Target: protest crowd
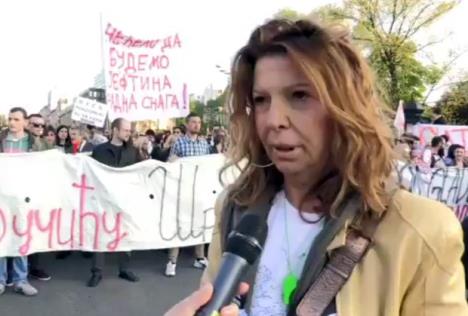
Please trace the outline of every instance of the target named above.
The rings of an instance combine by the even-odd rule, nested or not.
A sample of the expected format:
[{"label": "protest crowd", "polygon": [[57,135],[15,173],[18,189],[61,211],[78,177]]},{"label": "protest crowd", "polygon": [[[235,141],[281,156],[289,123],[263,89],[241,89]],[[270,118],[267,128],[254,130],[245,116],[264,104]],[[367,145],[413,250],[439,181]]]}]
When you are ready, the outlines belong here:
[{"label": "protest crowd", "polygon": [[[153,159],[163,162],[174,161],[182,157],[199,156],[212,154],[225,153],[228,147],[228,138],[224,129],[220,127],[214,128],[212,132],[205,135],[201,134],[202,121],[198,115],[191,113],[187,116],[185,125],[176,127],[171,131],[160,131],[156,132],[150,129],[141,134],[131,130],[131,122],[121,118],[117,118],[112,122],[110,132],[93,126],[69,126],[61,125],[56,128],[47,124],[46,120],[39,114],[28,114],[24,108],[16,107],[10,110],[8,117],[8,126],[3,129],[0,135],[0,153],[17,153],[36,152],[50,150],[57,150],[65,154],[87,154],[103,164],[116,168],[125,167],[149,159]],[[14,291],[29,296],[37,295],[38,291],[28,282],[28,277],[43,281],[49,281],[51,277],[40,263],[40,258],[44,254],[34,254],[26,257],[0,258],[0,294],[3,294],[7,287],[13,286]],[[102,271],[104,264],[104,253],[83,253],[84,257],[91,258],[91,277],[87,283],[88,287],[96,287],[102,279]],[[130,282],[136,282],[140,279],[130,268],[130,252],[119,253],[119,277]],[[203,270],[208,264],[205,252],[205,244],[195,246],[195,256],[193,267]],[[165,275],[171,277],[176,276],[176,267],[179,248],[172,248],[169,252]],[[57,260],[66,259],[72,252],[66,251],[56,253]]]},{"label": "protest crowd", "polygon": [[[174,127],[172,131],[154,131],[150,129],[142,133],[131,131],[131,122],[120,118],[113,120],[110,131],[88,125],[60,126],[56,127],[50,126],[40,114],[28,114],[23,108],[15,107],[10,110],[8,117],[8,126],[3,128],[0,135],[0,153],[17,153],[36,152],[54,149],[66,154],[88,154],[98,161],[113,167],[123,167],[150,159],[154,159],[163,162],[171,162],[180,157],[198,156],[221,153],[226,153],[228,148],[228,136],[223,128],[218,127],[206,135],[201,135],[202,119],[192,112],[187,116],[185,125]],[[404,133],[397,139],[396,148],[400,160],[410,164],[423,171],[429,171],[435,168],[468,168],[468,158],[462,145],[451,142],[447,135],[435,136],[429,144],[422,144],[417,136],[410,133]],[[13,287],[14,291],[29,296],[37,295],[38,291],[27,281],[30,277],[44,282],[51,280],[46,267],[42,266],[40,258],[43,254],[33,254],[26,257],[0,258],[0,295],[9,287]],[[83,252],[83,256],[91,259],[91,277],[87,283],[88,287],[96,287],[101,281],[105,254]],[[130,282],[136,282],[140,279],[130,268],[131,257],[129,252],[119,253],[119,277]],[[165,271],[165,276],[175,277],[179,248],[168,249],[168,259]],[[203,269],[208,265],[205,252],[205,245],[195,246],[194,268]],[[69,250],[56,253],[56,260],[63,260],[72,254]],[[466,237],[468,235],[468,217],[463,222]],[[465,253],[464,262],[466,270],[468,267],[468,259]]]},{"label": "protest crowd", "polygon": [[[246,45],[235,54],[227,88],[213,104],[201,110],[193,105],[187,82],[178,75],[184,73],[182,36],[174,32],[163,38],[141,38],[128,34],[110,22],[102,24],[105,87],[102,100],[85,94],[75,97],[69,125],[20,106],[9,108],[6,125],[0,128],[0,295],[10,292],[30,297],[40,294],[36,284],[60,279],[49,265],[51,261],[58,265],[78,254],[89,267],[82,284],[94,289],[102,283],[110,256],[117,258],[117,275],[123,285],[147,280],[135,266],[135,251],[164,251],[164,267],[160,273],[170,280],[182,276],[180,250],[189,247],[191,271],[204,272],[194,292],[167,311],[166,316],[195,316],[205,307],[206,315],[234,316],[285,315],[290,316],[457,315],[468,309],[468,250],[468,214],[468,126],[454,125],[444,119],[439,104],[431,108],[428,115],[406,123],[401,99],[392,127],[388,122],[373,73],[347,32],[300,19],[294,22],[276,17],[255,29]],[[166,130],[138,129],[137,122],[181,120]],[[28,175],[37,171],[32,181],[8,172],[11,165]],[[209,113],[229,116],[206,128]],[[36,179],[49,177],[49,195]]]}]

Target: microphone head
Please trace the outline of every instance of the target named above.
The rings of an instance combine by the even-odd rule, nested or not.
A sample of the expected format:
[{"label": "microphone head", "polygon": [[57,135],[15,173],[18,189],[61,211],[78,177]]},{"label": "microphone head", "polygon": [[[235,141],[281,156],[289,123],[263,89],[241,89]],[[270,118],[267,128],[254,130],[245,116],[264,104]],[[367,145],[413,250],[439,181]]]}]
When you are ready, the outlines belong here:
[{"label": "microphone head", "polygon": [[263,218],[254,214],[245,214],[241,219],[234,231],[231,232],[228,238],[226,248],[226,252],[228,252],[241,257],[245,259],[249,264],[253,264],[261,253],[263,249],[263,247],[267,234],[267,225]]}]

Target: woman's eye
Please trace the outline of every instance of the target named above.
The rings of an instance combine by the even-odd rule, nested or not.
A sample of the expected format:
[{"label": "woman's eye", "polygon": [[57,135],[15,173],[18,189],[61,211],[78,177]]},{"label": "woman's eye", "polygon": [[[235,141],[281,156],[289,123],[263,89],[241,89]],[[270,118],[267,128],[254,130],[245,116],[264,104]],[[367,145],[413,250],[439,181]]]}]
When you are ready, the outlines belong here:
[{"label": "woman's eye", "polygon": [[254,105],[260,105],[264,103],[266,98],[262,96],[255,96],[254,95],[253,100]]},{"label": "woman's eye", "polygon": [[301,100],[306,100],[309,96],[309,94],[305,91],[294,91],[292,95],[294,99]]}]

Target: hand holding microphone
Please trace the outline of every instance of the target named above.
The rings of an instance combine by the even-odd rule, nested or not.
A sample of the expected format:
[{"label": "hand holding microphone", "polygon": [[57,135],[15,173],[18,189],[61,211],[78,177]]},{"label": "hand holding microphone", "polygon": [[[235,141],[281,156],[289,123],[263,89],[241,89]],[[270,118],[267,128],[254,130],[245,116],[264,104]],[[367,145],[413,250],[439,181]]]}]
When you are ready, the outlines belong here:
[{"label": "hand holding microphone", "polygon": [[239,311],[236,305],[230,305],[234,298],[238,293],[245,294],[249,288],[244,282],[242,287],[240,287],[242,277],[256,260],[262,252],[267,233],[267,227],[265,222],[259,216],[251,214],[246,214],[242,218],[236,228],[229,236],[227,241],[226,250],[223,255],[219,270],[214,282],[213,286],[207,285],[202,288],[172,308],[165,316],[235,316],[239,315]]},{"label": "hand holding microphone", "polygon": [[[165,314],[164,316],[191,316],[195,315],[196,311],[199,309],[209,301],[213,294],[213,286],[210,284],[205,284],[205,285],[178,304]],[[219,315],[222,316],[239,316],[239,309],[236,305],[232,304],[231,305],[224,307],[221,311]],[[241,283],[238,295],[243,295],[248,292],[249,286],[245,283]]]}]

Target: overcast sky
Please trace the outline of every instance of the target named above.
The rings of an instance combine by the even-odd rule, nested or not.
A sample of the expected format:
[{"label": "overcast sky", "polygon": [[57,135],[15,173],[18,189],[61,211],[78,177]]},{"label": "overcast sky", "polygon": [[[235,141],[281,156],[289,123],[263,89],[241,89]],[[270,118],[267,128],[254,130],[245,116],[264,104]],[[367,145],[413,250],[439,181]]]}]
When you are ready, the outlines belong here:
[{"label": "overcast sky", "polygon": [[[233,55],[246,41],[253,28],[282,8],[288,7],[305,13],[322,4],[341,1],[313,0],[244,0],[230,1],[226,0],[168,1],[155,0],[151,1],[124,0],[120,1],[93,1],[89,0],[75,1],[19,1],[0,1],[0,113],[6,113],[11,106],[23,106],[29,111],[36,111],[46,104],[48,91],[55,89],[72,96],[88,88],[94,82],[94,77],[102,68],[102,57],[100,39],[100,12],[118,19],[132,22],[132,35],[144,37],[157,36],[162,25],[169,29],[179,30],[185,36],[191,62],[186,74],[189,84],[191,93],[201,94],[205,88],[211,84],[218,88],[225,87],[227,77],[216,70],[217,63],[227,70]],[[449,48],[468,48],[467,24],[468,10],[468,0],[463,0],[462,4],[423,35],[430,38],[453,33],[444,44],[433,48],[431,53],[441,61],[445,57]],[[468,53],[459,60],[454,71],[468,70]]]}]

